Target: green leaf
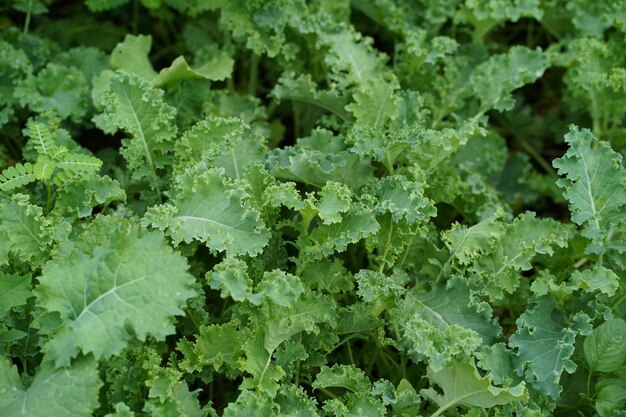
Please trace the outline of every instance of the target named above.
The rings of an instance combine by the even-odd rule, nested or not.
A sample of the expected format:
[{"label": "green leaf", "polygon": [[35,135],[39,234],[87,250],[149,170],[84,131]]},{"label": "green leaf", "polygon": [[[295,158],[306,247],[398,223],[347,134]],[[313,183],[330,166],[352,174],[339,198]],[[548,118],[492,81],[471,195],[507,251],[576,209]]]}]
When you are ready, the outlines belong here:
[{"label": "green leaf", "polygon": [[94,12],[101,12],[116,8],[127,3],[130,0],[86,0],[85,3],[90,10]]},{"label": "green leaf", "polygon": [[53,111],[62,119],[70,118],[74,122],[80,122],[88,111],[88,97],[89,85],[83,73],[76,68],[63,66],[54,63],[50,63],[36,75],[29,78],[16,88],[15,95],[23,106],[28,106],[33,112],[40,113]]},{"label": "green leaf", "polygon": [[9,191],[18,187],[20,187],[35,181],[37,178],[34,172],[34,166],[28,162],[24,164],[19,163],[15,165],[3,170],[0,176],[0,188],[4,191]]},{"label": "green leaf", "polygon": [[502,299],[504,292],[511,293],[519,286],[521,276],[520,272],[530,270],[533,257],[538,254],[553,255],[553,247],[565,248],[573,235],[572,230],[561,223],[551,219],[536,218],[535,214],[531,212],[525,212],[504,227],[504,233],[496,242],[492,249],[484,255],[479,257],[471,268],[472,281],[479,285],[480,291],[486,294],[492,299]]},{"label": "green leaf", "polygon": [[349,188],[345,185],[340,183],[329,181],[322,188],[319,192],[319,202],[313,204],[318,211],[318,215],[324,224],[340,223],[342,219],[342,214],[348,211],[352,202],[352,194]]},{"label": "green leaf", "polygon": [[533,82],[542,76],[548,65],[547,60],[540,49],[534,50],[521,46],[514,46],[505,54],[492,56],[489,60],[476,68],[471,75],[470,82],[475,95],[480,98],[483,111],[494,109],[502,112],[513,109],[515,102],[510,93],[516,89]]},{"label": "green leaf", "polygon": [[120,72],[116,72],[111,78],[104,96],[103,104],[104,112],[94,118],[97,126],[108,134],[115,134],[119,129],[131,134],[131,139],[124,139],[121,153],[124,157],[135,178],[150,178],[154,183],[158,183],[157,171],[171,164],[170,154],[173,150],[173,140],[176,133],[176,127],[173,122],[177,111],[163,101],[163,90],[156,89],[148,82],[136,75]]},{"label": "green leaf", "polygon": [[159,73],[153,80],[153,84],[158,87],[170,86],[186,80],[198,79],[214,81],[218,81],[223,80],[229,76],[232,71],[234,62],[229,56],[224,56],[219,60],[213,60],[206,63],[201,66],[191,67],[183,56],[178,56],[169,67],[162,69]]},{"label": "green leaf", "polygon": [[8,359],[0,356],[0,415],[14,417],[47,417],[52,415],[60,417],[90,417],[98,406],[98,395],[100,388],[103,384],[100,380],[96,361],[91,357],[84,357],[72,363],[71,367],[57,369],[48,361],[42,363],[28,388],[24,387],[20,379],[17,369]]},{"label": "green leaf", "polygon": [[52,153],[57,147],[53,136],[48,126],[44,123],[38,122],[33,119],[29,119],[26,128],[26,134],[33,143],[34,148],[39,154],[47,157],[51,157]]},{"label": "green leaf", "polygon": [[457,278],[449,283],[450,287],[437,286],[427,293],[415,290],[409,292],[399,307],[396,316],[402,330],[402,346],[419,360],[427,357],[430,368],[437,371],[455,359],[468,357],[482,344],[492,344],[502,331],[492,318],[491,308],[485,303],[472,299],[470,288]]},{"label": "green leaf", "polygon": [[33,266],[39,266],[46,257],[48,247],[50,243],[49,220],[43,217],[43,210],[39,207],[30,204],[27,195],[17,194],[10,199],[0,199],[0,265],[7,263],[9,254],[15,255],[25,262],[31,262]]},{"label": "green leaf", "polygon": [[598,393],[595,402],[595,408],[600,417],[609,417],[619,415],[615,412],[623,411],[626,404],[626,386],[623,384],[610,384],[603,387]]},{"label": "green leaf", "polygon": [[302,246],[308,259],[313,260],[319,260],[336,252],[342,252],[346,250],[348,245],[356,243],[361,240],[376,233],[380,227],[372,213],[368,210],[355,204],[348,212],[344,214],[342,222],[328,225],[321,224],[311,231],[310,235],[305,238]]},{"label": "green leaf", "polygon": [[596,139],[590,131],[586,129],[581,130],[572,126],[569,133],[565,135],[565,140],[569,145],[569,149],[563,157],[552,162],[554,166],[562,177],[557,183],[564,191],[563,195],[568,200],[573,222],[583,227],[582,234],[591,241],[587,248],[589,252],[600,254],[606,252],[605,243],[611,234],[611,229],[615,227],[619,221],[624,220],[624,206],[626,206],[626,170],[622,164],[622,156],[611,149],[608,143]]},{"label": "green leaf", "polygon": [[79,179],[59,188],[55,204],[55,209],[62,213],[78,218],[84,218],[91,215],[95,207],[100,206],[105,206],[116,201],[122,202],[126,200],[126,195],[119,182],[107,176],[101,176],[91,175]]},{"label": "green leaf", "polygon": [[263,345],[266,351],[271,354],[277,347],[292,336],[302,331],[309,333],[317,333],[319,330],[317,323],[333,323],[336,318],[335,306],[331,298],[320,296],[315,296],[307,295],[302,297],[299,301],[287,307],[277,307],[272,310],[272,318],[265,323],[264,340]]},{"label": "green leaf", "polygon": [[557,399],[562,388],[559,384],[560,379],[563,372],[573,373],[577,367],[571,359],[574,352],[574,343],[578,330],[568,322],[563,313],[555,310],[555,301],[544,297],[535,307],[524,312],[516,321],[517,331],[509,338],[509,346],[518,350],[514,362],[518,375],[524,375],[526,381],[530,383],[539,391],[553,399]]},{"label": "green leaf", "polygon": [[511,388],[501,388],[493,386],[489,375],[482,378],[473,362],[458,362],[450,365],[436,372],[429,368],[427,376],[431,383],[438,385],[444,394],[439,394],[434,388],[422,389],[420,393],[437,404],[440,408],[430,416],[435,417],[452,408],[457,406],[487,408],[510,403],[514,401],[527,401],[528,394],[523,382]]},{"label": "green leaf", "polygon": [[371,387],[371,383],[362,370],[353,365],[333,365],[332,367],[324,366],[321,368],[312,385],[314,389],[322,388],[337,387],[344,388],[355,393],[361,393],[370,389]]},{"label": "green leaf", "polygon": [[236,322],[230,322],[220,325],[202,326],[198,331],[195,344],[192,345],[185,341],[179,342],[178,349],[184,353],[185,358],[181,364],[182,368],[191,371],[199,371],[208,366],[212,367],[218,372],[224,369],[228,369],[232,370],[239,369],[238,361],[243,355],[243,345],[245,341],[245,335],[239,330]]},{"label": "green leaf", "polygon": [[227,407],[224,410],[223,417],[238,417],[242,416],[251,417],[272,417],[275,415],[273,411],[272,403],[268,397],[260,393],[246,390],[240,394],[236,401],[229,403]]},{"label": "green leaf", "polygon": [[224,170],[208,169],[204,163],[200,163],[177,178],[177,184],[173,200],[168,204],[151,208],[146,215],[145,221],[161,229],[166,229],[176,244],[182,241],[189,243],[195,240],[205,243],[210,250],[217,252],[225,251],[232,256],[242,254],[254,255],[259,253],[268,242],[269,233],[260,217],[260,213],[251,207],[247,199],[247,195],[241,186],[224,181],[223,176]]},{"label": "green leaf", "polygon": [[188,274],[186,260],[167,246],[162,235],[156,232],[139,234],[135,229],[128,232],[118,231],[111,233],[106,244],[95,248],[92,253],[73,251],[64,259],[52,260],[46,264],[35,291],[40,306],[49,313],[57,313],[64,324],[60,329],[51,332],[46,351],[58,366],[67,365],[79,352],[92,353],[98,359],[117,354],[126,346],[131,338],[127,325],[132,327],[134,335],[143,342],[149,334],[159,341],[174,332],[174,316],[181,315],[185,301],[196,294],[190,288],[194,278]]},{"label": "green leaf", "polygon": [[17,275],[10,275],[0,272],[0,315],[5,315],[11,308],[25,304],[27,299],[32,296],[31,289],[31,281],[30,277],[24,277]]},{"label": "green leaf", "polygon": [[613,318],[594,329],[592,333],[585,339],[583,347],[586,359],[591,371],[607,373],[615,371],[621,367],[626,359],[626,322],[619,318]]},{"label": "green leaf", "polygon": [[289,100],[312,105],[332,113],[338,116],[343,120],[347,120],[351,117],[345,109],[348,100],[338,92],[333,90],[320,90],[313,81],[310,75],[306,74],[297,76],[292,72],[283,73],[272,91],[272,95],[279,100]]},{"label": "green leaf", "polygon": [[452,257],[456,258],[460,264],[465,265],[469,264],[473,259],[479,256],[490,252],[496,240],[500,239],[504,232],[504,226],[497,220],[501,216],[501,212],[495,212],[481,222],[469,227],[455,223],[450,230],[443,233],[443,239],[450,252]]},{"label": "green leaf", "polygon": [[152,81],[157,75],[148,57],[152,44],[152,36],[148,35],[129,35],[125,37],[123,41],[116,45],[111,54],[110,62],[113,69],[122,70],[136,75],[148,81]]}]

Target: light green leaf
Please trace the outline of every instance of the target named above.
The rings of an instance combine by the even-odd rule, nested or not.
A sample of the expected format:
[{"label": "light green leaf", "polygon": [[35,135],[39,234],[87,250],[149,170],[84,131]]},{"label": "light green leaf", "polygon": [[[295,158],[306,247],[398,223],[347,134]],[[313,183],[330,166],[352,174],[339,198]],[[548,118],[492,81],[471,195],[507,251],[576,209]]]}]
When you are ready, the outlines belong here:
[{"label": "light green leaf", "polygon": [[340,183],[329,181],[322,188],[319,192],[319,202],[313,204],[318,211],[319,218],[326,224],[339,223],[342,218],[342,214],[348,211],[352,202],[352,194],[349,188],[345,185]]},{"label": "light green leaf", "polygon": [[94,208],[103,205],[107,205],[115,201],[126,201],[126,195],[117,180],[112,179],[107,176],[90,175],[79,179],[59,188],[54,208],[62,213],[81,218],[87,217],[91,215]]},{"label": "light green leaf", "polygon": [[182,241],[191,242],[195,240],[205,243],[210,250],[217,252],[225,251],[230,256],[242,254],[254,255],[259,253],[268,242],[269,233],[257,210],[253,209],[247,200],[247,195],[240,185],[224,182],[224,170],[210,169],[203,163],[199,163],[177,178],[177,185],[171,202],[165,205],[151,208],[146,215],[145,221],[154,226],[167,230],[176,244]]},{"label": "light green leaf", "polygon": [[482,378],[473,362],[458,362],[450,365],[436,372],[429,368],[427,376],[431,383],[438,385],[444,394],[440,394],[433,388],[423,389],[419,392],[437,404],[440,408],[430,417],[435,417],[452,408],[457,406],[487,408],[510,403],[514,401],[527,401],[528,394],[523,382],[511,388],[500,388],[493,386],[489,375]]},{"label": "light green leaf", "polygon": [[143,341],[149,334],[159,341],[174,332],[174,316],[183,314],[184,302],[196,294],[190,288],[194,278],[187,271],[187,261],[167,245],[162,235],[155,232],[140,234],[134,229],[126,233],[121,231],[112,232],[105,244],[94,249],[93,253],[73,252],[65,259],[53,260],[46,264],[35,292],[40,306],[49,313],[57,312],[63,323],[62,329],[52,332],[46,350],[58,366],[67,366],[72,358],[80,352],[93,354],[97,359],[109,357],[120,352],[132,338],[127,326],[131,326],[136,337]]},{"label": "light green leaf", "polygon": [[31,281],[30,277],[24,277],[17,275],[8,275],[0,271],[0,315],[6,314],[11,308],[25,304],[27,299],[32,296],[31,285]]},{"label": "light green leaf", "polygon": [[37,178],[34,172],[34,168],[32,164],[28,162],[21,164],[20,163],[3,170],[0,176],[0,189],[4,191],[9,191],[18,187],[20,187],[35,181]]},{"label": "light green leaf", "polygon": [[288,307],[278,307],[272,310],[272,318],[265,323],[264,341],[263,345],[267,352],[271,353],[282,343],[294,335],[302,331],[309,333],[317,333],[318,330],[317,323],[334,322],[336,314],[334,302],[329,297],[319,296],[305,295],[297,302]]},{"label": "light green leaf", "polygon": [[380,227],[373,214],[368,210],[355,204],[348,212],[343,215],[343,220],[339,223],[327,225],[321,224],[311,231],[310,235],[306,239],[312,243],[303,244],[304,252],[310,260],[318,260],[337,252],[341,252],[345,251],[348,245],[356,243],[362,239],[377,233]]},{"label": "light green leaf", "polygon": [[604,267],[596,265],[591,269],[587,269],[583,271],[574,271],[570,279],[572,285],[583,290],[583,291],[590,292],[598,291],[611,297],[616,293],[619,288],[620,279],[613,271]]},{"label": "light green leaf", "polygon": [[45,259],[48,246],[50,242],[49,221],[43,215],[43,210],[39,207],[30,204],[27,195],[17,194],[10,199],[0,199],[0,265],[7,263],[9,254],[14,254],[25,262],[30,262],[34,265],[39,265]]},{"label": "light green leaf", "polygon": [[0,415],[10,417],[90,417],[98,406],[98,395],[100,388],[103,384],[100,380],[96,361],[91,357],[83,357],[72,363],[71,367],[57,369],[48,361],[41,364],[29,388],[24,387],[18,374],[17,368],[5,358],[0,355]]},{"label": "light green leaf", "polygon": [[559,382],[563,372],[573,373],[577,367],[571,359],[574,349],[574,343],[578,330],[568,322],[563,313],[555,310],[555,301],[544,297],[535,307],[524,312],[516,321],[517,332],[510,337],[509,346],[517,349],[517,355],[514,359],[517,374],[525,376],[525,380],[533,385],[536,389],[556,400],[562,389]]},{"label": "light green leaf", "polygon": [[562,177],[557,183],[564,191],[563,195],[568,200],[573,222],[583,227],[582,234],[591,241],[587,248],[589,252],[600,254],[606,251],[605,244],[611,233],[611,229],[621,220],[625,218],[626,194],[626,170],[622,164],[622,156],[613,150],[607,142],[600,141],[587,129],[580,130],[572,126],[569,133],[565,135],[565,140],[569,145],[569,149],[563,157],[552,162],[554,166]]},{"label": "light green leaf", "polygon": [[480,291],[486,294],[492,299],[502,299],[505,292],[512,293],[519,285],[521,276],[520,272],[532,269],[531,261],[536,254],[544,254],[551,255],[554,247],[567,247],[569,239],[573,237],[572,229],[552,219],[546,218],[536,218],[535,214],[527,211],[505,226],[503,235],[497,240],[489,252],[479,257],[471,268],[472,280],[480,287]]},{"label": "light green leaf", "polygon": [[235,321],[220,325],[203,326],[199,329],[195,344],[191,345],[189,342],[183,341],[179,342],[178,346],[178,350],[184,353],[185,358],[181,364],[181,367],[189,372],[202,370],[205,366],[211,366],[218,372],[225,368],[227,369],[234,370],[239,368],[238,359],[243,356],[243,346],[246,338],[239,328]]},{"label": "light green leaf", "polygon": [[105,417],[135,417],[135,413],[125,404],[120,402],[115,404],[115,413],[110,413],[105,415]]},{"label": "light green leaf", "polygon": [[266,396],[260,393],[246,390],[240,394],[236,401],[229,403],[227,407],[224,410],[223,417],[239,417],[243,416],[248,417],[272,417],[276,414],[274,414],[271,400]]},{"label": "light green leaf", "polygon": [[313,81],[310,75],[306,74],[297,76],[291,72],[287,72],[282,75],[272,90],[272,95],[279,100],[289,100],[297,102],[309,104],[330,112],[338,116],[343,120],[347,120],[351,117],[345,109],[348,100],[338,92],[333,90],[320,90]]},{"label": "light green leaf", "polygon": [[601,388],[597,395],[595,402],[595,408],[600,417],[608,417],[615,416],[617,411],[623,411],[626,404],[626,384],[610,384]]},{"label": "light green leaf", "polygon": [[472,300],[470,289],[461,280],[457,279],[449,282],[450,288],[439,286],[427,293],[415,290],[408,293],[405,299],[398,308],[397,319],[402,329],[402,346],[417,359],[428,358],[428,364],[433,370],[438,371],[445,365],[457,358],[464,358],[469,356],[482,344],[492,344],[502,331],[493,319],[491,309],[487,304],[476,300]]},{"label": "light green leaf", "polygon": [[516,89],[533,82],[542,76],[548,66],[548,62],[540,49],[534,50],[521,46],[514,46],[505,54],[492,56],[489,60],[476,68],[469,79],[475,95],[480,98],[483,111],[494,109],[500,111],[511,110],[515,103],[511,93]]},{"label": "light green leaf", "polygon": [[136,75],[148,81],[152,81],[157,75],[148,57],[152,44],[152,35],[136,35],[127,34],[123,41],[116,45],[111,54],[110,62],[113,69],[125,71]]},{"label": "light green leaf", "polygon": [[496,212],[479,223],[472,226],[463,226],[457,223],[453,224],[451,229],[443,233],[443,239],[450,252],[452,257],[456,258],[460,264],[465,265],[469,264],[474,258],[491,251],[497,239],[500,239],[504,232],[504,227],[501,222],[497,221],[501,216],[501,212]]},{"label": "light green leaf", "polygon": [[34,112],[41,113],[53,111],[62,119],[69,118],[75,122],[81,121],[88,109],[88,97],[89,85],[83,73],[75,67],[70,67],[49,63],[46,67],[30,78],[16,88],[15,95],[23,106],[27,106]]},{"label": "light green leaf", "polygon": [[200,66],[193,68],[189,65],[184,57],[180,56],[175,59],[169,67],[162,69],[159,73],[153,80],[153,84],[158,87],[171,86],[185,80],[200,79],[215,81],[223,80],[231,74],[234,63],[231,57],[225,55],[216,57]]},{"label": "light green leaf", "polygon": [[613,318],[594,329],[592,333],[586,338],[583,345],[585,356],[591,370],[595,372],[602,372],[606,373],[615,371],[621,367],[626,359],[626,323],[623,319],[617,318]]},{"label": "light green leaf", "polygon": [[153,182],[158,183],[157,170],[171,164],[170,153],[174,150],[172,141],[176,133],[174,122],[176,110],[163,101],[163,91],[155,88],[148,82],[136,75],[120,72],[116,72],[111,78],[104,96],[103,103],[104,112],[93,119],[98,127],[107,133],[114,134],[120,129],[132,135],[130,139],[124,139],[121,152],[133,174],[137,178],[150,178]]},{"label": "light green leaf", "polygon": [[368,391],[371,387],[371,383],[365,374],[362,370],[353,365],[333,365],[332,367],[324,366],[321,369],[312,385],[314,389],[321,388],[338,387],[347,389],[355,393],[360,393]]}]

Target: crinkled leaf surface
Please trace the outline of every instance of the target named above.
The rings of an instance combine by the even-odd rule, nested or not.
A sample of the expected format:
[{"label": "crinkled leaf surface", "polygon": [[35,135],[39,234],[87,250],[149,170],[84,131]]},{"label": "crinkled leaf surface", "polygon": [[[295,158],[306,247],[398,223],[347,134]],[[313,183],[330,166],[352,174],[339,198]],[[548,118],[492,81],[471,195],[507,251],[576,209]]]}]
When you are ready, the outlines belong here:
[{"label": "crinkled leaf surface", "polygon": [[260,213],[251,207],[247,200],[247,195],[241,185],[223,181],[223,170],[209,169],[202,163],[180,176],[173,200],[166,205],[154,207],[149,211],[146,221],[155,226],[167,230],[176,243],[183,241],[190,242],[197,240],[206,244],[211,250],[219,252],[224,251],[231,255],[245,254],[254,255],[260,252],[269,240],[269,233],[260,217]]},{"label": "crinkled leaf surface", "polygon": [[98,393],[103,383],[99,378],[97,363],[92,357],[83,357],[73,363],[71,367],[65,368],[55,368],[51,362],[46,362],[41,365],[31,384],[28,388],[24,387],[18,373],[17,368],[4,357],[0,357],[0,414],[9,417],[46,417],[52,415],[62,417],[90,417],[99,404]]},{"label": "crinkled leaf surface", "polygon": [[564,196],[568,200],[572,216],[572,221],[581,226],[585,237],[589,238],[591,242],[587,249],[591,252],[598,253],[604,252],[603,242],[609,237],[611,227],[624,218],[624,208],[626,204],[626,170],[623,166],[621,155],[612,150],[608,144],[595,138],[591,132],[585,129],[572,128],[569,133],[565,135],[565,140],[570,146],[564,157],[552,162],[562,177],[557,183],[564,191]]},{"label": "crinkled leaf surface", "polygon": [[93,353],[96,358],[106,358],[118,353],[127,346],[131,336],[126,326],[130,324],[136,337],[144,341],[149,334],[160,341],[174,331],[174,317],[181,314],[185,301],[194,295],[194,291],[189,288],[194,279],[188,273],[186,260],[167,246],[162,235],[156,232],[140,233],[135,229],[127,233],[122,231],[113,232],[105,244],[94,249],[92,253],[74,252],[66,259],[52,260],[45,265],[36,290],[37,298],[42,308],[49,313],[58,313],[64,325],[58,332],[52,330],[46,350],[50,358],[58,365],[66,365],[80,352]]}]

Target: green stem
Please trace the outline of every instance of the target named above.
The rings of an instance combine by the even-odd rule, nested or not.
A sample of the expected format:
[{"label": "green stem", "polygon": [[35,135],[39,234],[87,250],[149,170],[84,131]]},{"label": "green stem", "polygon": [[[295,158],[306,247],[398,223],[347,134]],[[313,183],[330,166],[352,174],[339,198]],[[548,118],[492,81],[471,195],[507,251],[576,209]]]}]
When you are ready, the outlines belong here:
[{"label": "green stem", "polygon": [[32,0],[29,0],[28,5],[28,11],[26,14],[25,22],[24,23],[23,32],[24,34],[28,33],[31,20],[32,2]]},{"label": "green stem", "polygon": [[516,136],[515,139],[534,160],[549,174],[555,177],[559,176],[558,175],[552,166],[532,147],[526,140],[519,136]]},{"label": "green stem", "polygon": [[591,396],[591,379],[593,372],[590,370],[588,374],[587,383],[587,396],[590,400]]},{"label": "green stem", "polygon": [[139,8],[138,2],[137,0],[133,0],[132,7],[132,31],[134,35],[138,34],[138,28]]},{"label": "green stem", "polygon": [[315,388],[319,391],[323,393],[329,397],[336,400],[337,396],[328,390],[324,388]]},{"label": "green stem", "polygon": [[353,358],[353,353],[352,351],[350,342],[348,341],[346,345],[347,347],[348,356],[351,364],[355,364],[354,357]]},{"label": "green stem", "polygon": [[626,293],[625,293],[614,303],[613,304],[611,307],[612,311],[614,309],[625,300],[626,300]]},{"label": "green stem", "polygon": [[253,53],[251,57],[249,76],[248,85],[248,93],[253,96],[255,96],[257,87],[258,79],[259,60],[260,58],[259,56]]}]

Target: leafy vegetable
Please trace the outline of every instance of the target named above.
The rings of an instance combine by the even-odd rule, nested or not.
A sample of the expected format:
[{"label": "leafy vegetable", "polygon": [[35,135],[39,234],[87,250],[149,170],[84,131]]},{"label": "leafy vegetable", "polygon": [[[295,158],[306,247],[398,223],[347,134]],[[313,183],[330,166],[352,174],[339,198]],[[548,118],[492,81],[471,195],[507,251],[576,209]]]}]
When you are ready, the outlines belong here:
[{"label": "leafy vegetable", "polygon": [[626,5],[625,1],[485,0],[317,0],[195,1],[169,0],[9,0],[0,7],[0,416],[111,417],[352,417],[498,417],[623,416],[626,405],[626,100]]}]

